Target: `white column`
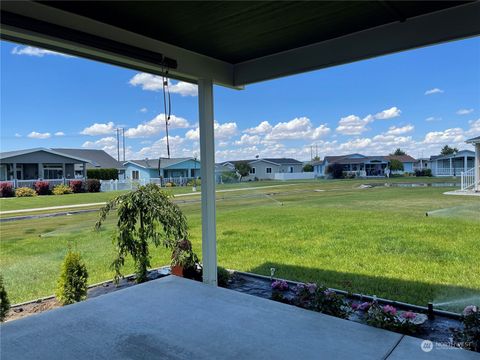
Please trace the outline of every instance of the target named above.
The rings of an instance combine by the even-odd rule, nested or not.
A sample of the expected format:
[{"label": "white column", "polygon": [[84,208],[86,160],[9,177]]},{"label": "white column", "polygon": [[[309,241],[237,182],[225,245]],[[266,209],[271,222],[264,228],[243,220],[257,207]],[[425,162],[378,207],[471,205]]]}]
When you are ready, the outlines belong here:
[{"label": "white column", "polygon": [[480,143],[476,143],[478,144],[475,144],[475,181],[476,185],[474,187],[476,191],[480,191]]},{"label": "white column", "polygon": [[214,136],[214,118],[213,95],[213,84],[211,80],[201,79],[198,82],[199,119],[200,147],[201,169],[201,179],[202,183],[201,196],[202,220],[202,249],[203,271],[203,283],[217,286],[217,266],[216,243],[216,221],[215,198],[215,159]]},{"label": "white column", "polygon": [[464,155],[464,171],[465,173],[468,169],[468,156],[466,155]]},{"label": "white column", "polygon": [[449,172],[450,174],[448,175],[452,176],[453,175],[452,162],[452,158],[450,158],[449,161]]}]

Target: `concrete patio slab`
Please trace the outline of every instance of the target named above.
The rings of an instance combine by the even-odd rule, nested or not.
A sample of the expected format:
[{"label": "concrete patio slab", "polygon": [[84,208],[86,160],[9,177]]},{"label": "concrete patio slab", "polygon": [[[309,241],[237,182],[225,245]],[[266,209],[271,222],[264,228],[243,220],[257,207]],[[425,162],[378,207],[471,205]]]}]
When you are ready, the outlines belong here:
[{"label": "concrete patio slab", "polygon": [[[424,355],[419,345],[409,340],[402,343],[405,338],[401,335],[260,298],[176,277],[170,276],[79,303],[1,325],[1,359],[210,359],[370,359],[403,358],[401,352],[397,356],[398,346],[410,360]],[[470,359],[472,353],[460,350],[451,352],[455,359]]]}]

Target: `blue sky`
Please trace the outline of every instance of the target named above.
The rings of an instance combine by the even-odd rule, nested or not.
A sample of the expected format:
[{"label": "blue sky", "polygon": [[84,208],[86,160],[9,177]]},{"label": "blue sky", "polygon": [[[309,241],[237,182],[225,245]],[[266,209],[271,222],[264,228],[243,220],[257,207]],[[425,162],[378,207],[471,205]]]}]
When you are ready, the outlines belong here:
[{"label": "blue sky", "polygon": [[[399,146],[414,157],[435,155],[444,144],[469,149],[463,140],[480,134],[480,37],[424,48],[252,85],[241,91],[215,87],[216,161],[256,157],[293,157],[303,160],[309,160],[311,146],[317,147],[320,157],[357,152],[368,154],[387,154]],[[115,127],[126,128],[127,159],[153,158],[166,154],[162,96],[159,79],[151,75],[100,63],[7,42],[1,42],[1,151],[38,147],[79,147],[103,149],[112,154],[116,154]],[[197,104],[196,85],[172,81],[172,118],[170,134],[172,156],[191,156],[198,152]]]}]

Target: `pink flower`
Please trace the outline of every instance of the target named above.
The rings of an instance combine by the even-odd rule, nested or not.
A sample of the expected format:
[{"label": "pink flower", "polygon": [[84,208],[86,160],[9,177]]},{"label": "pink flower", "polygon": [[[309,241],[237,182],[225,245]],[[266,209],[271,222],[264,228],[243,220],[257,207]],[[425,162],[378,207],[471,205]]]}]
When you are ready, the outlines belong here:
[{"label": "pink flower", "polygon": [[466,307],[465,308],[463,311],[463,315],[467,316],[476,313],[478,311],[477,307],[473,305],[470,305]]},{"label": "pink flower", "polygon": [[283,280],[275,280],[271,285],[272,289],[282,291],[288,290],[289,287],[287,282]]},{"label": "pink flower", "polygon": [[335,294],[335,292],[329,289],[328,289],[324,291],[324,295],[327,296],[331,296]]},{"label": "pink flower", "polygon": [[365,302],[359,305],[359,309],[363,311],[366,311],[371,307],[371,303],[367,302]]},{"label": "pink flower", "polygon": [[352,310],[356,311],[357,310],[358,310],[360,305],[356,303],[352,303],[351,306]]},{"label": "pink flower", "polygon": [[414,312],[410,311],[405,311],[407,312],[402,313],[402,315],[401,315],[404,319],[411,320],[415,319],[416,318],[416,314]]},{"label": "pink flower", "polygon": [[316,289],[317,289],[317,285],[314,283],[307,283],[306,286],[308,290],[311,294],[315,293]]},{"label": "pink flower", "polygon": [[383,308],[383,312],[388,314],[395,315],[396,315],[397,311],[398,310],[394,307],[389,305],[385,305]]}]

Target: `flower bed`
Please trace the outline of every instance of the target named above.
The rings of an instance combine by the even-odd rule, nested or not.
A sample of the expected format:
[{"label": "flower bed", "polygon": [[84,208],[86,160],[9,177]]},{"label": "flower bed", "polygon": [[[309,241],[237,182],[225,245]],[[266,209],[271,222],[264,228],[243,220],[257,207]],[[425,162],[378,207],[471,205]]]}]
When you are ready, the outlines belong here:
[{"label": "flower bed", "polygon": [[463,316],[451,317],[436,314],[433,319],[428,318],[427,314],[412,307],[397,305],[392,305],[393,302],[386,303],[382,300],[361,298],[346,295],[313,283],[302,284],[278,279],[271,280],[267,277],[244,273],[235,273],[228,285],[230,289],[273,300],[361,323],[417,337],[450,346],[461,347],[471,350],[480,351],[478,340],[480,332],[480,310],[474,306],[467,307]]}]

